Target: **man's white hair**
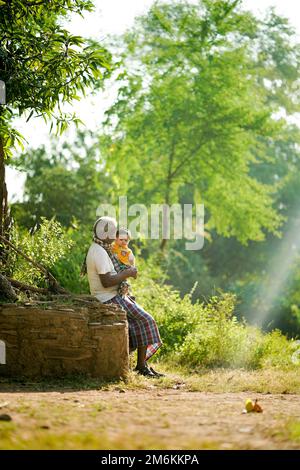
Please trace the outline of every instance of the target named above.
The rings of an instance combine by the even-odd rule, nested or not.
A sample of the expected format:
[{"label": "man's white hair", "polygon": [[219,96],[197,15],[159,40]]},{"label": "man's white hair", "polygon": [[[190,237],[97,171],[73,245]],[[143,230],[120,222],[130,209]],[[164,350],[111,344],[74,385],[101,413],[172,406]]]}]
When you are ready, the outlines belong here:
[{"label": "man's white hair", "polygon": [[115,239],[116,237],[117,225],[117,221],[113,218],[108,216],[105,216],[101,217],[95,222],[93,230],[94,230],[94,235],[101,240],[108,239]]}]

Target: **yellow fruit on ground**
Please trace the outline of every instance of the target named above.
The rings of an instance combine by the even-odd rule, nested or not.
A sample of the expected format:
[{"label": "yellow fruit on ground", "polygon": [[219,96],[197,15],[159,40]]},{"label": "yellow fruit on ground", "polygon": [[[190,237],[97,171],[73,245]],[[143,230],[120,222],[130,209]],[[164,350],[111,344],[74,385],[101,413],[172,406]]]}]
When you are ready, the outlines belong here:
[{"label": "yellow fruit on ground", "polygon": [[254,405],[251,399],[247,399],[245,403],[245,408],[247,411],[248,412],[249,412],[253,411]]}]

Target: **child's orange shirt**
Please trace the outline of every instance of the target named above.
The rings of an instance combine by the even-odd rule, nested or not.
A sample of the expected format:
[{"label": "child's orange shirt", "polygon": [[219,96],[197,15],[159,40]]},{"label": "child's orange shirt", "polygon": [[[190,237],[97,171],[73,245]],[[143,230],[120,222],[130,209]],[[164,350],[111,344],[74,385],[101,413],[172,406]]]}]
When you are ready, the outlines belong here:
[{"label": "child's orange shirt", "polygon": [[130,266],[134,265],[134,256],[132,251],[129,247],[120,246],[115,242],[113,242],[112,247],[112,252],[116,255],[120,262],[126,265]]}]

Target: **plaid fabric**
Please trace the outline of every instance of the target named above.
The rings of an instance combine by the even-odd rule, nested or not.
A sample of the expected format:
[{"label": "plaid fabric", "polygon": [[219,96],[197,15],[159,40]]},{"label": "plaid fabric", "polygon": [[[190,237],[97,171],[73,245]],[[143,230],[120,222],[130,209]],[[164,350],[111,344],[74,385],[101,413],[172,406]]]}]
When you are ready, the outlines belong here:
[{"label": "plaid fabric", "polygon": [[119,305],[126,311],[129,329],[129,344],[130,350],[134,350],[140,346],[147,346],[146,359],[147,360],[158,350],[162,343],[156,322],[150,314],[134,301],[127,296],[123,297],[118,295],[104,303],[114,303]]}]

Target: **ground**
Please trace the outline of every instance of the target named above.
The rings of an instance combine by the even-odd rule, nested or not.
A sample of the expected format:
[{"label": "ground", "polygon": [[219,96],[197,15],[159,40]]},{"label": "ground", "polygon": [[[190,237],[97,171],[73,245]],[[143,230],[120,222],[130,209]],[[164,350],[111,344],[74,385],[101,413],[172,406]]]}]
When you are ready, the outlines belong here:
[{"label": "ground", "polygon": [[[12,421],[0,421],[0,449],[300,449],[300,415],[299,374],[279,372],[250,373],[242,371],[204,372],[201,377],[169,374],[167,379],[143,379],[132,375],[127,382],[102,383],[80,380],[77,384],[72,380],[58,383],[22,382],[0,379],[0,414],[10,416]],[[246,398],[258,399],[263,409],[263,413],[242,414]]]}]

